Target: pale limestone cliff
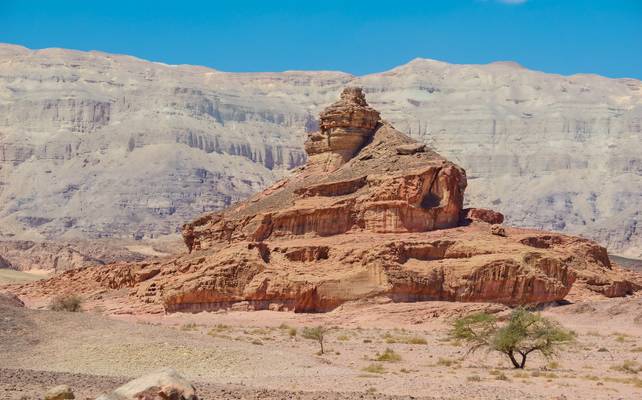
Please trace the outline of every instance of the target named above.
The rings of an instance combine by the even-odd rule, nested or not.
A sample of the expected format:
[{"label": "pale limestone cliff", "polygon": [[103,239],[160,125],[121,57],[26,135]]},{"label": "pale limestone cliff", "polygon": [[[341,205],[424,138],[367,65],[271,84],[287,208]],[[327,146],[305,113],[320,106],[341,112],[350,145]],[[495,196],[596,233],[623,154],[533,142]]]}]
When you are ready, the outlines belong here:
[{"label": "pale limestone cliff", "polygon": [[345,85],[363,86],[371,105],[399,130],[425,143],[468,170],[468,199],[472,205],[500,210],[511,224],[576,233],[597,239],[615,253],[642,256],[641,212],[642,178],[639,144],[642,139],[642,83],[633,79],[609,79],[592,75],[561,76],[539,73],[511,64],[453,65],[421,58],[387,72],[360,77],[331,72],[225,73],[203,67],[163,65],[125,56],[54,49],[35,51],[3,44],[0,48],[0,235],[21,239],[66,239],[110,237],[147,238],[176,232],[182,223],[206,211],[220,210],[261,190],[305,163],[304,140],[320,126],[316,114],[335,99]]}]

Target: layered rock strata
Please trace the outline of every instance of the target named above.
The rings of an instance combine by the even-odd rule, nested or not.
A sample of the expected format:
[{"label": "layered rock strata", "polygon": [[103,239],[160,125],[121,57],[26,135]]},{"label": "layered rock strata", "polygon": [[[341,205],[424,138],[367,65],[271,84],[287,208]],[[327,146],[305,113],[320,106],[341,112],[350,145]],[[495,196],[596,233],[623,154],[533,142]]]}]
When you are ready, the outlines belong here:
[{"label": "layered rock strata", "polygon": [[359,89],[348,88],[338,101],[321,114],[321,131],[309,134],[310,161],[290,176],[262,192],[226,210],[205,215],[183,227],[183,237],[189,253],[179,257],[140,263],[120,263],[109,266],[70,271],[46,281],[13,288],[20,295],[45,297],[61,291],[81,292],[95,302],[107,298],[119,304],[118,312],[183,311],[195,312],[224,309],[265,309],[315,312],[331,310],[344,302],[379,296],[396,301],[419,301],[432,300],[496,302],[511,305],[551,302],[565,298],[575,281],[589,292],[606,296],[622,296],[639,289],[641,285],[611,264],[604,248],[589,240],[546,232],[501,226],[503,214],[483,209],[462,209],[467,177],[463,169],[393,128],[369,107]]}]

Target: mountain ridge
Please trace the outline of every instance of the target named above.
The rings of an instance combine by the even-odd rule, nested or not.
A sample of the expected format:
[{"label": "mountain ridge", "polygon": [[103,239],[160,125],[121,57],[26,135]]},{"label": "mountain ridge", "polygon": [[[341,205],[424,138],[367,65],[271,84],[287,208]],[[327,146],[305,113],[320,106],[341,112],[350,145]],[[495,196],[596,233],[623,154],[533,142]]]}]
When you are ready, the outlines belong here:
[{"label": "mountain ridge", "polygon": [[0,45],[0,201],[0,236],[26,239],[124,237],[152,237],[176,233],[179,225],[205,211],[221,209],[264,188],[304,161],[303,142],[305,133],[316,129],[316,113],[346,85],[361,85],[373,105],[398,128],[464,166],[470,174],[469,196],[475,204],[501,210],[512,224],[585,235],[606,244],[612,252],[633,257],[642,257],[640,198],[642,194],[642,161],[638,155],[642,115],[642,81],[630,78],[615,79],[581,74],[566,77],[499,64],[455,65],[432,60],[419,66],[415,60],[385,72],[359,76],[331,71],[252,72],[232,73],[196,66],[169,66],[132,57],[77,51],[32,51],[26,48]]}]

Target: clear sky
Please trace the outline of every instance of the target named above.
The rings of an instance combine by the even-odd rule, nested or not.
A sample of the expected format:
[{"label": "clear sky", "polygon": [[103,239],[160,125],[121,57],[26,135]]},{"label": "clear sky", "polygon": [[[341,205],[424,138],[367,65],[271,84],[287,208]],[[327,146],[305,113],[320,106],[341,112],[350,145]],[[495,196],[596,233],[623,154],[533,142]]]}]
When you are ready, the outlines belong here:
[{"label": "clear sky", "polygon": [[483,0],[363,1],[307,0],[295,1],[259,0],[202,1],[94,0],[62,1],[0,0],[0,42],[19,44],[31,48],[57,47],[134,55],[145,59],[173,64],[197,64],[227,71],[337,70],[359,75],[386,70],[419,57],[436,59],[453,63],[484,63],[501,60],[515,61],[528,68],[562,74],[595,73],[612,77],[642,78],[642,0]]}]

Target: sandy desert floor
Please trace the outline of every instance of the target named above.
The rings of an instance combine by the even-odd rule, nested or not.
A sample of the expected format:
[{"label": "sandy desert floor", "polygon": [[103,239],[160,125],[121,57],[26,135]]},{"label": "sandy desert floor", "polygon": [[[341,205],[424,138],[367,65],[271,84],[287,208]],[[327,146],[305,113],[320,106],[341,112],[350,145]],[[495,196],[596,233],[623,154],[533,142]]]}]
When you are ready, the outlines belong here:
[{"label": "sandy desert floor", "polygon": [[[78,399],[90,399],[135,377],[160,367],[171,366],[193,381],[203,399],[233,398],[260,399],[298,398],[303,399],[421,398],[448,399],[642,399],[642,296],[631,298],[597,300],[545,308],[543,312],[577,333],[577,342],[561,352],[556,361],[550,361],[534,355],[524,370],[513,370],[504,358],[483,352],[465,356],[466,348],[448,339],[449,321],[476,309],[508,314],[504,306],[435,302],[413,303],[374,302],[345,305],[327,314],[299,314],[269,311],[212,313],[106,317],[91,311],[73,313],[26,309],[0,305],[0,399],[37,399],[48,387],[64,383],[73,387]],[[318,355],[318,343],[301,337],[301,327],[321,325],[329,328],[325,355]],[[376,361],[377,357],[389,348],[401,358],[396,361]]]}]

